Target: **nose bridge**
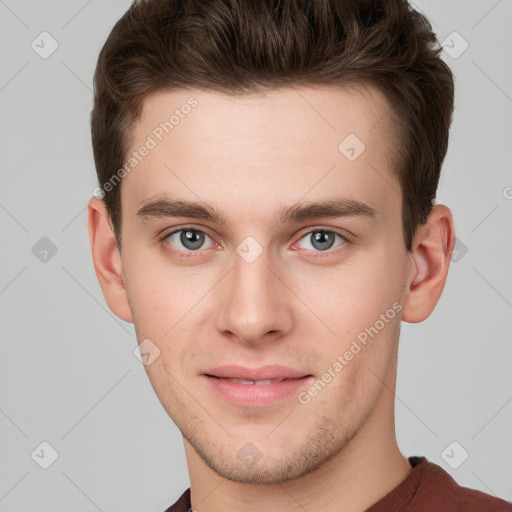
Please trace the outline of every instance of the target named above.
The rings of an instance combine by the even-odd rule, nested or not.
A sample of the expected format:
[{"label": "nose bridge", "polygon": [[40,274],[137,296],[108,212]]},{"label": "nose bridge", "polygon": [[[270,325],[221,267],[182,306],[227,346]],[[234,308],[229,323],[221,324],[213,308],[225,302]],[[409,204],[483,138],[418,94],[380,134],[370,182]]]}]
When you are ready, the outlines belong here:
[{"label": "nose bridge", "polygon": [[273,263],[269,251],[264,249],[255,240],[248,237],[238,246],[233,259],[233,270],[229,274],[223,290],[224,296],[220,303],[221,310],[217,318],[217,327],[220,332],[230,332],[244,342],[256,342],[271,331],[282,334],[290,328],[291,322],[291,314],[286,297],[286,289],[275,274],[279,275],[279,271]]}]

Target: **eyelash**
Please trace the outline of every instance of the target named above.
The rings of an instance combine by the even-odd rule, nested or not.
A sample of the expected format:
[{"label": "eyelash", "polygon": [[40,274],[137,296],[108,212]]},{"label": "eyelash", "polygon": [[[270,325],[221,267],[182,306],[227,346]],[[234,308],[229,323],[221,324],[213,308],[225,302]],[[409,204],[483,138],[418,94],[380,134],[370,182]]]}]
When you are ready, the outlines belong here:
[{"label": "eyelash", "polygon": [[[332,249],[329,249],[325,251],[307,251],[319,254],[314,257],[324,257],[322,254],[329,256],[337,252],[341,247],[351,243],[347,236],[338,231],[331,228],[327,229],[321,228],[315,228],[301,235],[297,243],[294,243],[293,246],[297,245],[299,241],[307,236],[317,232],[332,233],[340,237],[343,243]],[[193,231],[198,233],[202,233],[211,238],[206,232],[191,226],[184,226],[167,233],[160,238],[160,243],[165,243],[167,239],[174,234],[186,231]],[[172,247],[171,251],[179,257],[184,259],[191,258],[201,257],[201,253],[205,250],[185,251],[173,248]]]}]

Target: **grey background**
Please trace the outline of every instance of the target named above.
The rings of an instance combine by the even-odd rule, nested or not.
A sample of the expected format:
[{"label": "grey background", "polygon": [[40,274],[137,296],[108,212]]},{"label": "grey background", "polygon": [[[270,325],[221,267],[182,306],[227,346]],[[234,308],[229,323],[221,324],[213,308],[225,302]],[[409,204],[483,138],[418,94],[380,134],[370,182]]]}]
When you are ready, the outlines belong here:
[{"label": "grey background", "polygon": [[[86,226],[86,205],[96,185],[89,130],[93,72],[98,53],[113,24],[129,6],[129,0],[0,1],[0,53],[1,158],[0,217],[2,232],[0,279],[1,350],[0,357],[0,511],[163,511],[189,484],[181,436],[155,397],[142,365],[132,354],[136,344],[133,327],[112,316],[105,303],[93,270]],[[511,334],[512,321],[511,154],[512,128],[511,1],[419,1],[418,7],[429,16],[441,40],[447,39],[452,55],[444,55],[457,77],[457,99],[451,142],[437,200],[453,208],[459,243],[444,293],[433,315],[422,324],[403,324],[396,395],[397,437],[404,456],[424,455],[447,470],[461,484],[512,500],[512,351]],[[45,60],[30,47],[43,30],[51,34],[60,47]],[[59,454],[49,469],[42,469],[30,455],[46,440]],[[470,455],[456,470],[441,455],[454,440]],[[47,242],[49,238],[58,251],[41,262]],[[462,449],[456,446],[449,460],[461,461]],[[470,46],[460,55],[463,41],[452,33],[456,30]],[[50,453],[39,448],[40,461]]]}]

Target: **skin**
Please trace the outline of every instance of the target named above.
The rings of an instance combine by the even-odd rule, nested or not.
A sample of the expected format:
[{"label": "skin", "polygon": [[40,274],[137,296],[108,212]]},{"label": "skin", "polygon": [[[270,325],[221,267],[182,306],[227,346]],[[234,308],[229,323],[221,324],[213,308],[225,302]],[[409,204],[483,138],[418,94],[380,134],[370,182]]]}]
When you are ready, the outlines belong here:
[{"label": "skin", "polygon": [[[389,148],[397,143],[386,113],[391,109],[384,95],[371,85],[347,88],[315,87],[288,88],[236,98],[202,90],[160,92],[146,98],[141,119],[134,128],[132,150],[140,147],[155,128],[193,95],[199,104],[122,180],[122,253],[118,249],[103,201],[92,197],[88,207],[91,247],[97,276],[110,309],[123,320],[134,323],[138,341],[150,339],[161,353],[145,370],[163,406],[183,434],[191,485],[192,507],[202,512],[240,509],[246,511],[365,510],[404,480],[412,468],[397,446],[394,422],[394,396],[400,321],[419,322],[431,315],[444,287],[455,237],[451,211],[443,205],[435,205],[426,224],[418,228],[411,253],[406,250],[402,233],[401,194]],[[396,304],[401,310],[305,405],[294,395],[268,407],[243,407],[228,403],[209,389],[201,375],[213,367],[230,363],[254,368],[273,363],[289,366],[319,379],[360,334]],[[375,216],[359,215],[305,219],[295,222],[275,223],[274,216],[281,207],[341,197],[363,203],[375,210]],[[227,218],[227,225],[192,217],[141,216],[136,213],[152,199],[165,197],[208,203]],[[367,148],[355,161],[349,161],[337,148],[348,134],[356,134]],[[199,230],[207,235],[198,250],[183,245],[178,234],[164,238],[178,228]],[[235,250],[250,235],[263,251],[250,265]],[[337,232],[332,247],[325,249],[311,241],[311,233]],[[253,465],[236,455],[248,442],[255,446],[261,458]]]}]

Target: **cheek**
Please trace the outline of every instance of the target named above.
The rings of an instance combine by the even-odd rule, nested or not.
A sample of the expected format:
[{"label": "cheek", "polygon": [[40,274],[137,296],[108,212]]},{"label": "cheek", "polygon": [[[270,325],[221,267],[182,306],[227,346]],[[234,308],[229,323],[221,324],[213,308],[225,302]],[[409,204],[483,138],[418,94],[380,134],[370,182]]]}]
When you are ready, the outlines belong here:
[{"label": "cheek", "polygon": [[322,322],[303,323],[299,328],[303,330],[312,329],[311,336],[315,341],[323,362],[320,371],[334,374],[327,386],[331,389],[321,396],[319,402],[333,400],[339,408],[341,417],[345,415],[344,409],[362,411],[372,406],[393,363],[400,329],[403,271],[402,262],[399,255],[388,254],[384,251],[356,264],[331,271],[323,277],[317,274],[314,288],[303,286],[301,291],[304,302],[308,304]]},{"label": "cheek", "polygon": [[195,293],[187,284],[187,274],[185,268],[174,268],[166,264],[162,257],[153,255],[151,251],[143,252],[127,246],[126,253],[130,255],[123,260],[126,288],[135,326],[142,336],[162,340],[170,333],[175,325],[193,304]]},{"label": "cheek", "polygon": [[366,336],[354,337],[349,337],[338,343],[338,350],[331,350],[331,357],[326,359],[325,373],[319,376],[319,380],[326,381],[326,374],[334,373],[334,377],[326,384],[325,389],[318,394],[316,408],[333,408],[333,414],[337,419],[342,429],[349,431],[353,429],[370,414],[384,389],[384,383],[393,384],[389,379],[393,373],[399,328],[399,321],[396,317],[379,330],[371,328],[366,331],[360,331]]},{"label": "cheek", "polygon": [[347,264],[329,268],[312,268],[294,277],[295,281],[291,285],[294,291],[311,310],[315,315],[310,327],[324,330],[330,341],[332,347],[332,339],[343,340],[356,336],[365,329],[370,327],[395,304],[395,308],[391,313],[393,319],[397,308],[396,303],[400,304],[403,296],[403,285],[405,281],[404,262],[400,254],[392,254],[384,248],[371,254],[362,255],[361,258],[355,257]]},{"label": "cheek", "polygon": [[[159,261],[151,261],[150,258],[141,259],[144,263],[139,265],[136,258],[131,258],[126,267],[128,277],[125,281],[138,342],[149,338],[160,350],[159,364],[146,367],[149,377],[157,382],[165,378],[166,373],[177,376],[187,372],[183,367],[184,359],[195,354],[191,349],[191,340],[198,340],[197,328],[204,322],[205,308],[208,303],[208,292],[212,286],[208,280],[209,273],[204,272],[196,279],[192,279],[188,270],[184,267],[174,268]],[[185,367],[194,368],[193,364]]]}]

